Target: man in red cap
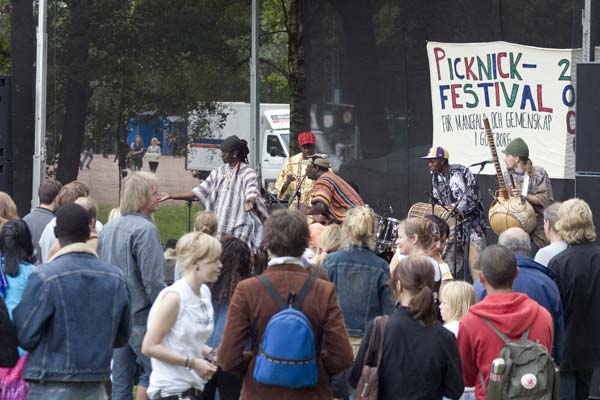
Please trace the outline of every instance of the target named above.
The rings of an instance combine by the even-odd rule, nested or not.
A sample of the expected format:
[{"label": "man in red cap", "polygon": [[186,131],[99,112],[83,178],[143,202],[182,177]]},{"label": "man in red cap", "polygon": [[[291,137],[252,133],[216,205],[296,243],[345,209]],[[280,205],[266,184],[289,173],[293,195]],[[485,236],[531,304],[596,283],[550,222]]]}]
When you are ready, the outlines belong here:
[{"label": "man in red cap", "polygon": [[[315,154],[316,142],[314,133],[310,132],[303,132],[298,135],[298,142],[301,152],[287,159],[285,164],[275,184],[276,193],[279,200],[288,200],[290,208],[297,208],[298,204],[298,195],[300,200],[300,204],[311,205],[311,200],[314,183],[314,181],[305,177],[306,175],[307,165],[303,165],[302,161],[307,159]],[[300,184],[300,190],[297,189]]]}]

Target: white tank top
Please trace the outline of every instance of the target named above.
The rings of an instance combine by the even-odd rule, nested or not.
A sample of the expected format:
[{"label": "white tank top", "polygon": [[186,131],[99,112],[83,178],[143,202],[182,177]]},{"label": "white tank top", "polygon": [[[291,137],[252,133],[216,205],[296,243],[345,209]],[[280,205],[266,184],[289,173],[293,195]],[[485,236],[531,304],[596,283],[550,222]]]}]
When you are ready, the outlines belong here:
[{"label": "white tank top", "polygon": [[[180,279],[160,292],[151,309],[148,318],[148,329],[153,322],[157,310],[166,292],[174,292],[180,295],[180,305],[177,319],[171,330],[163,339],[161,343],[163,346],[177,354],[187,357],[203,359],[202,348],[214,329],[214,314],[211,299],[210,289],[205,285],[201,286],[200,296],[196,295],[184,279]],[[150,399],[160,391],[171,393],[179,393],[193,387],[202,391],[206,382],[193,370],[189,370],[182,366],[166,363],[151,357],[152,370],[148,392]]]}]

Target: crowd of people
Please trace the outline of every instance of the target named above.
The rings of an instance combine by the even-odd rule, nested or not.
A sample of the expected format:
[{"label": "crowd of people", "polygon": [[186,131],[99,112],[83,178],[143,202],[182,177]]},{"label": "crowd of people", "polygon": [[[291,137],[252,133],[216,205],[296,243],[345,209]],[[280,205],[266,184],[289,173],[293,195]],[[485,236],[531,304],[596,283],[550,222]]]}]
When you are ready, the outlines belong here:
[{"label": "crowd of people", "polygon": [[[84,183],[44,181],[39,188],[40,205],[21,220],[9,195],[0,192],[0,399],[153,399],[496,399],[494,393],[543,399],[582,400],[588,397],[593,370],[600,367],[600,316],[593,305],[600,304],[600,253],[590,207],[580,198],[554,203],[549,180],[542,168],[532,167],[525,142],[506,147],[507,172],[518,176],[511,191],[523,195],[520,185],[525,173],[542,177],[527,180],[534,191],[524,197],[536,205],[541,219],[531,235],[517,226],[504,231],[495,244],[486,247],[483,210],[476,181],[464,167],[450,164],[448,151],[436,146],[425,156],[432,174],[433,195],[441,205],[457,208],[469,227],[461,233],[436,214],[400,220],[391,262],[376,253],[377,217],[354,186],[332,171],[326,156],[315,153],[314,134],[305,131],[298,137],[302,152],[289,160],[276,185],[277,195],[291,207],[267,213],[253,169],[247,163],[248,143],[232,135],[221,146],[223,164],[192,190],[176,194],[162,193],[156,174],[136,171],[124,181],[120,203],[103,226],[97,219],[97,206]],[[205,208],[196,217],[193,231],[173,241],[165,253],[153,216],[162,200],[197,198]],[[447,249],[459,239],[463,245]]]}]

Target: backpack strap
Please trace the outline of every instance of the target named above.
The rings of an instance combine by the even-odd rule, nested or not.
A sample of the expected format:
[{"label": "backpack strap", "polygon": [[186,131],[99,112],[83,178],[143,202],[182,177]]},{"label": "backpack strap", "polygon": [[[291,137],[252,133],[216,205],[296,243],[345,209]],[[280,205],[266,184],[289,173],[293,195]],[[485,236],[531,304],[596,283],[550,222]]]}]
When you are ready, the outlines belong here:
[{"label": "backpack strap", "polygon": [[371,331],[367,348],[366,352],[363,358],[363,366],[367,366],[368,364],[369,359],[371,355],[372,347],[373,349],[374,338],[378,329],[378,327],[380,323],[381,317],[376,317],[373,322],[373,325]]},{"label": "backpack strap", "polygon": [[[511,342],[509,338],[503,333],[496,328],[489,320],[483,317],[481,317],[484,322],[492,329],[497,336],[501,338],[501,339],[505,344]],[[529,328],[526,332],[527,335],[529,332]]]},{"label": "backpack strap", "polygon": [[523,334],[522,333],[521,340],[528,340],[528,338],[531,328],[531,324]]},{"label": "backpack strap", "polygon": [[293,308],[297,310],[301,310],[303,302],[306,296],[310,290],[315,280],[316,279],[314,275],[309,274],[309,275],[303,286],[300,291],[293,301],[293,303],[291,304]]},{"label": "backpack strap", "polygon": [[258,280],[263,284],[275,302],[275,303],[280,310],[287,308],[286,304],[284,302],[275,288],[271,282],[263,275],[259,275],[258,277],[257,275]]}]

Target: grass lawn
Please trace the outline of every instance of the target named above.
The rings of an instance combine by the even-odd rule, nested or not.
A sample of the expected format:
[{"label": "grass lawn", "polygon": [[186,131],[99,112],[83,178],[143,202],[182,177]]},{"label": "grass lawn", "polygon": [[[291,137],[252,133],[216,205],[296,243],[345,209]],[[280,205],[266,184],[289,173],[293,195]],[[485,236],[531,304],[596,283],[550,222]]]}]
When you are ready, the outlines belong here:
[{"label": "grass lawn", "polygon": [[[177,239],[187,232],[187,225],[188,207],[186,205],[176,206],[161,206],[158,211],[153,215],[163,244],[169,239]],[[108,205],[101,205],[99,208],[98,219],[103,223],[107,223],[107,218],[112,206]],[[191,228],[193,231],[193,223],[194,215],[202,209],[197,206],[193,206],[191,210]]]}]

